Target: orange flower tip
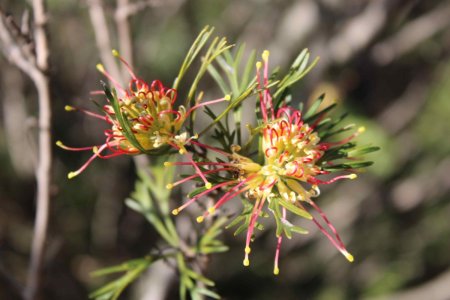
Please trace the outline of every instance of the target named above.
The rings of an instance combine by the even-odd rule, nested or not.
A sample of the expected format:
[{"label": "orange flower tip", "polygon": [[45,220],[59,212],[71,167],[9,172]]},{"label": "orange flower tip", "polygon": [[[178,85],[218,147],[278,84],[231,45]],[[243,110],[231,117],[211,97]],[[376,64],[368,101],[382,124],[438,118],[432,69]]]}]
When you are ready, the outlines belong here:
[{"label": "orange flower tip", "polygon": [[274,267],[273,273],[275,274],[273,275],[279,275],[279,273],[280,271],[278,267]]},{"label": "orange flower tip", "polygon": [[262,67],[262,63],[259,61],[257,62],[256,63],[256,68],[259,69]]},{"label": "orange flower tip", "polygon": [[245,258],[243,261],[243,265],[247,267],[250,265],[250,262],[248,258]]},{"label": "orange flower tip", "polygon": [[349,179],[353,179],[352,180],[357,178],[357,174],[353,174],[355,173],[351,174],[348,176]]},{"label": "orange flower tip", "polygon": [[74,111],[77,109],[75,107],[68,105],[67,105],[63,108],[67,111]]},{"label": "orange flower tip", "polygon": [[342,250],[342,253],[346,258],[349,262],[353,262],[354,260],[353,254],[352,256],[349,252],[348,252],[344,250],[343,252]]},{"label": "orange flower tip", "polygon": [[216,210],[214,207],[210,207],[209,209],[208,207],[208,213],[210,214],[214,214]]},{"label": "orange flower tip", "polygon": [[115,49],[112,49],[112,52],[113,56],[118,57],[120,56],[119,52]]},{"label": "orange flower tip", "polygon": [[210,182],[206,182],[205,184],[205,188],[208,189],[209,189],[213,186],[212,185]]},{"label": "orange flower tip", "polygon": [[267,62],[269,57],[270,53],[268,50],[264,50],[262,54],[262,59],[266,62]]},{"label": "orange flower tip", "polygon": [[75,177],[80,173],[76,172],[69,172],[67,176],[69,180],[70,179],[71,179]]},{"label": "orange flower tip", "polygon": [[231,100],[231,95],[225,95],[224,98],[224,100],[229,101]]},{"label": "orange flower tip", "polygon": [[164,162],[164,166],[167,167],[174,165],[170,162],[166,162],[168,161]]},{"label": "orange flower tip", "polygon": [[198,216],[196,219],[196,220],[198,223],[202,223],[204,221],[204,217],[202,216]]},{"label": "orange flower tip", "polygon": [[251,250],[251,248],[247,246],[248,247],[245,247],[244,251],[246,254],[250,254]]},{"label": "orange flower tip", "polygon": [[362,126],[358,128],[358,133],[362,133],[365,132],[366,128],[363,126]]},{"label": "orange flower tip", "polygon": [[173,209],[172,212],[173,215],[178,215],[179,213],[179,209]]},{"label": "orange flower tip", "polygon": [[106,72],[105,71],[105,70],[103,65],[99,63],[99,64],[96,65],[97,70],[101,72],[102,73]]}]

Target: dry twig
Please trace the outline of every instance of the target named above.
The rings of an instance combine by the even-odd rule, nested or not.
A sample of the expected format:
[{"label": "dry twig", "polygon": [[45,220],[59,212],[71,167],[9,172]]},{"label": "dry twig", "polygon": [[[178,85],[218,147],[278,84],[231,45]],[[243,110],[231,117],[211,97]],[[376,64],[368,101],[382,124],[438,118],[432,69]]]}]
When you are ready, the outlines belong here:
[{"label": "dry twig", "polygon": [[47,17],[43,0],[33,0],[32,5],[34,17],[34,24],[33,28],[35,49],[33,54],[26,46],[31,43],[27,37],[13,21],[0,10],[0,39],[2,43],[1,48],[4,55],[11,63],[15,65],[31,78],[37,88],[39,107],[38,134],[38,161],[35,173],[37,182],[36,213],[31,253],[31,259],[26,287],[24,293],[25,299],[36,299],[38,291],[47,236],[47,232],[50,200],[51,166],[52,162],[51,145],[51,116],[50,93],[48,73],[48,61],[49,51],[46,30]]}]

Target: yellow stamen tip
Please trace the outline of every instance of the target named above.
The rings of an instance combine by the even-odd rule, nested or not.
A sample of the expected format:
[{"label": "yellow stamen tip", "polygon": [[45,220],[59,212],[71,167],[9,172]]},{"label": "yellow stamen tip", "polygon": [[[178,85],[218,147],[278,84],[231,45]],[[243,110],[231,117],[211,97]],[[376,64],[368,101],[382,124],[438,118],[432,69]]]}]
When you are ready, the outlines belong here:
[{"label": "yellow stamen tip", "polygon": [[186,153],[186,150],[182,148],[179,149],[179,154],[183,155],[184,154]]},{"label": "yellow stamen tip", "polygon": [[77,176],[79,174],[76,172],[69,172],[67,176],[69,180],[70,179],[71,179]]},{"label": "yellow stamen tip", "polygon": [[164,166],[166,167],[174,165],[170,162],[164,162]]},{"label": "yellow stamen tip", "polygon": [[358,128],[358,132],[361,133],[365,132],[366,128],[363,126]]},{"label": "yellow stamen tip", "polygon": [[347,177],[350,179],[356,179],[357,178],[357,174],[353,174],[355,173],[351,174]]},{"label": "yellow stamen tip", "polygon": [[251,252],[251,248],[247,246],[248,247],[245,247],[244,251],[247,255],[248,254]]},{"label": "yellow stamen tip", "polygon": [[196,218],[196,220],[198,223],[202,223],[204,221],[204,217],[202,216],[200,216]]},{"label": "yellow stamen tip", "polygon": [[113,49],[112,52],[113,56],[118,57],[120,56],[119,52],[115,49]]},{"label": "yellow stamen tip", "polygon": [[56,143],[57,146],[59,147],[63,147],[64,146],[62,142],[58,140]]},{"label": "yellow stamen tip", "polygon": [[267,61],[269,57],[270,53],[268,50],[264,50],[266,51],[263,51],[262,55],[262,59],[265,61]]},{"label": "yellow stamen tip", "polygon": [[69,105],[67,105],[63,108],[67,111],[73,111],[77,109]]},{"label": "yellow stamen tip", "polygon": [[228,101],[231,100],[231,95],[226,95],[224,98],[224,100]]},{"label": "yellow stamen tip", "polygon": [[178,209],[173,209],[172,212],[173,215],[178,215],[179,211]]},{"label": "yellow stamen tip", "polygon": [[166,188],[170,190],[171,189],[173,188],[173,184],[170,183],[166,185]]},{"label": "yellow stamen tip", "polygon": [[276,275],[279,275],[279,271],[280,272],[278,267],[275,267],[273,272],[275,276]]},{"label": "yellow stamen tip", "polygon": [[209,215],[210,214],[214,214],[216,210],[214,207],[212,207],[208,208]]},{"label": "yellow stamen tip", "polygon": [[243,261],[243,265],[247,267],[248,266],[250,265],[250,262],[248,258],[245,258]]},{"label": "yellow stamen tip", "polygon": [[101,72],[102,73],[106,72],[105,71],[105,70],[103,65],[99,63],[99,64],[96,65],[97,70]]},{"label": "yellow stamen tip", "polygon": [[210,182],[206,182],[205,184],[205,188],[208,189],[209,189],[213,186],[212,185]]},{"label": "yellow stamen tip", "polygon": [[195,133],[193,137],[191,138],[194,139],[198,139],[199,137],[198,133]]},{"label": "yellow stamen tip", "polygon": [[232,146],[231,144],[231,148],[230,146],[232,152],[239,152],[241,149],[242,148],[238,145],[233,144]]},{"label": "yellow stamen tip", "polygon": [[92,149],[93,153],[97,154],[98,152],[98,147],[96,146],[95,145]]},{"label": "yellow stamen tip", "polygon": [[343,254],[349,262],[353,262],[354,260],[354,259],[353,255],[352,255],[346,251],[344,252],[343,253]]},{"label": "yellow stamen tip", "polygon": [[259,69],[262,67],[262,63],[259,61],[257,62],[256,63],[256,68]]}]

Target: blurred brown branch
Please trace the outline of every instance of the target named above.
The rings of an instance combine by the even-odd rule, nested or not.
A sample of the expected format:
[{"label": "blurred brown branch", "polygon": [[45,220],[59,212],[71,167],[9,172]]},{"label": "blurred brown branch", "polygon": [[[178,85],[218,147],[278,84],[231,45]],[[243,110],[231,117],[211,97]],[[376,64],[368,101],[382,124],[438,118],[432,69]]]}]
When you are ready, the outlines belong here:
[{"label": "blurred brown branch", "polygon": [[89,12],[90,18],[95,35],[96,44],[99,51],[100,56],[101,60],[112,77],[116,79],[120,83],[124,82],[123,81],[119,68],[114,58],[111,53],[113,48],[112,46],[109,32],[102,0],[88,0],[87,3],[89,8]]},{"label": "blurred brown branch", "polygon": [[47,18],[44,0],[33,0],[32,5],[34,20],[33,32],[34,44],[34,53],[26,46],[30,44],[30,40],[26,32],[22,32],[20,27],[16,26],[12,19],[0,10],[0,39],[2,43],[1,48],[4,55],[11,63],[15,65],[31,78],[35,85],[38,93],[39,112],[38,127],[38,160],[35,174],[37,182],[36,213],[31,253],[31,258],[26,287],[24,293],[25,299],[36,299],[40,283],[42,264],[46,245],[50,198],[51,168],[52,163],[51,144],[51,114],[50,93],[48,73],[48,61],[49,51],[46,30]]},{"label": "blurred brown branch", "polygon": [[373,48],[372,55],[377,62],[381,64],[387,64],[413,50],[422,42],[428,39],[437,33],[442,30],[448,29],[450,22],[450,5],[447,1],[423,15],[406,24],[396,33],[389,37],[384,41],[377,43]]},{"label": "blurred brown branch", "polygon": [[342,30],[335,35],[330,41],[328,49],[329,49],[329,55],[336,61],[340,63],[345,63],[359,51],[368,45],[373,40],[376,35],[386,24],[387,20],[389,1],[384,0],[382,1],[369,1],[367,6],[364,11],[363,11],[355,17],[347,21]]},{"label": "blurred brown branch", "polygon": [[377,120],[389,133],[394,135],[399,133],[403,129],[412,121],[419,116],[420,111],[426,103],[426,93],[428,92],[428,88],[422,77],[418,75],[408,86],[403,94],[390,105],[378,116]]},{"label": "blurred brown branch", "polygon": [[[119,50],[121,54],[128,63],[133,67],[133,45],[131,37],[129,21],[130,14],[131,15],[129,7],[130,5],[129,0],[117,0],[117,6],[115,14],[115,18],[117,26],[119,42]],[[123,73],[124,79],[129,77],[129,75]]]},{"label": "blurred brown branch", "polygon": [[24,82],[21,71],[13,66],[6,66],[2,69],[9,75],[1,77],[1,85],[9,88],[3,90],[3,98],[1,102],[3,111],[3,123],[8,150],[14,169],[24,178],[32,177],[37,164],[37,145],[33,135],[32,129],[36,127],[37,119],[30,116],[27,112],[26,97],[24,93]]},{"label": "blurred brown branch", "polygon": [[[128,0],[117,0],[117,5],[115,13],[115,19],[117,27],[118,35],[119,49],[121,54],[130,65],[133,66],[133,45],[130,32],[129,18],[134,15],[143,10],[149,7],[155,7],[169,4],[174,1],[151,0],[143,1],[131,2]],[[126,71],[122,73],[124,79],[129,77],[129,75]]]}]

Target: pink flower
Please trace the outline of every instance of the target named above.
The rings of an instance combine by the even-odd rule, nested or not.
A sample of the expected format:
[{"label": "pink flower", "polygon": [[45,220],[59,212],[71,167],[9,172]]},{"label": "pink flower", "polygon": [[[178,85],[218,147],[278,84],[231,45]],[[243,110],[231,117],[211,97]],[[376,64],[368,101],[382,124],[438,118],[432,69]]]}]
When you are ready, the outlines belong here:
[{"label": "pink flower", "polygon": [[[331,128],[324,134],[318,125],[328,111],[319,112],[313,119],[313,123],[306,123],[301,111],[285,105],[275,108],[269,88],[268,63],[269,52],[263,52],[263,63],[257,62],[257,77],[259,84],[259,103],[261,114],[260,124],[257,128],[259,140],[259,152],[263,154],[263,158],[258,160],[240,154],[241,146],[233,146],[229,152],[191,140],[192,145],[213,151],[226,160],[214,161],[167,162],[165,166],[180,165],[192,165],[197,173],[167,186],[170,188],[190,180],[202,179],[205,187],[197,189],[190,199],[181,206],[172,211],[175,216],[186,207],[215,190],[225,190],[224,194],[203,215],[198,217],[196,221],[201,222],[228,201],[239,195],[245,196],[251,203],[251,211],[245,210],[238,219],[247,229],[246,241],[243,264],[248,267],[252,235],[263,210],[267,210],[272,213],[277,223],[277,243],[274,266],[274,275],[279,273],[278,260],[283,234],[290,238],[292,232],[307,234],[306,230],[290,223],[287,219],[288,212],[313,221],[319,229],[349,261],[353,261],[353,257],[346,249],[335,228],[313,199],[320,195],[320,186],[333,183],[343,179],[354,179],[358,176],[352,170],[369,164],[342,164],[349,160],[358,159],[347,154],[343,156],[335,156],[342,147],[355,151],[355,145],[349,142],[365,130],[363,126],[346,138],[336,141],[329,141],[326,135],[330,133]],[[326,180],[320,178],[324,175],[330,176],[336,169],[343,172]],[[313,216],[309,211],[311,207],[319,217]],[[263,77],[259,78],[262,71]]]},{"label": "pink flower", "polygon": [[82,109],[66,106],[67,111],[79,110],[90,116],[100,119],[109,124],[110,128],[104,131],[106,138],[104,144],[78,148],[65,146],[58,140],[57,145],[64,149],[74,151],[93,151],[93,154],[83,166],[77,170],[68,174],[68,178],[73,178],[85,170],[95,158],[105,159],[123,155],[132,155],[144,153],[156,154],[160,151],[167,151],[167,145],[180,149],[184,149],[184,145],[188,139],[186,133],[180,131],[187,114],[185,108],[181,105],[177,111],[174,107],[178,92],[174,89],[165,87],[158,79],[149,84],[137,77],[125,61],[119,56],[128,69],[132,77],[126,90],[105,71],[102,65],[96,66],[115,86],[117,93],[106,87],[104,93],[108,103],[102,107],[103,115]]},{"label": "pink flower", "polygon": [[197,104],[187,109],[181,105],[176,110],[174,106],[177,98],[177,90],[165,87],[159,80],[155,80],[149,84],[137,77],[128,64],[114,49],[113,54],[121,60],[128,70],[131,76],[128,88],[124,88],[107,72],[101,64],[97,65],[97,69],[114,84],[116,90],[111,90],[104,85],[104,92],[99,92],[106,96],[108,103],[103,106],[103,114],[99,114],[83,109],[66,106],[67,111],[79,110],[90,116],[100,119],[109,124],[110,128],[104,131],[106,138],[104,144],[78,148],[65,146],[60,140],[56,144],[61,148],[72,151],[93,151],[93,155],[77,170],[68,174],[68,178],[72,178],[78,175],[86,169],[94,159],[99,158],[105,159],[123,155],[134,155],[143,153],[153,155],[166,154],[170,148],[177,149],[181,155],[187,152],[185,145],[198,136],[189,137],[187,132],[181,130],[187,117],[199,107],[229,100],[231,96],[226,96],[222,98]]}]

